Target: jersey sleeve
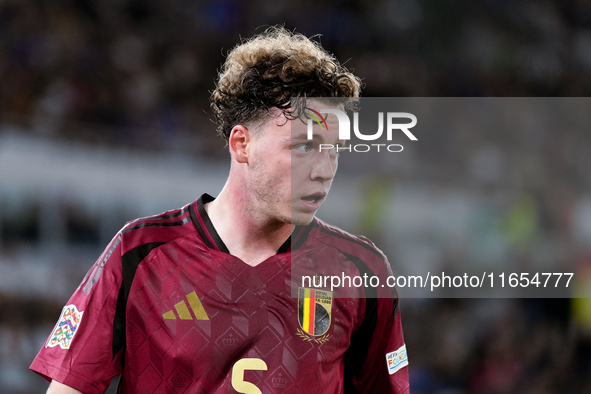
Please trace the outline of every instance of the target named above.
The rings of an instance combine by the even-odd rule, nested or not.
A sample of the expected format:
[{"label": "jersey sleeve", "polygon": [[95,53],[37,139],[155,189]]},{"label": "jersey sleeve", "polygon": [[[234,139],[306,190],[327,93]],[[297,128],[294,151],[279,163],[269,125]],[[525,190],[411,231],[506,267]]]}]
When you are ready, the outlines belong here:
[{"label": "jersey sleeve", "polygon": [[44,345],[29,368],[50,381],[54,380],[86,393],[103,393],[108,387],[112,378],[122,372],[122,336],[125,330],[117,316],[121,314],[121,294],[122,274],[120,234],[118,234],[91,268],[62,311],[56,324]]},{"label": "jersey sleeve", "polygon": [[[380,294],[375,298],[366,298],[364,315],[363,320],[353,337],[350,347],[345,356],[346,375],[351,377],[345,381],[345,393],[409,394],[408,358],[403,333],[396,292],[393,288],[388,297],[385,292]],[[389,263],[385,261],[389,268]]]}]

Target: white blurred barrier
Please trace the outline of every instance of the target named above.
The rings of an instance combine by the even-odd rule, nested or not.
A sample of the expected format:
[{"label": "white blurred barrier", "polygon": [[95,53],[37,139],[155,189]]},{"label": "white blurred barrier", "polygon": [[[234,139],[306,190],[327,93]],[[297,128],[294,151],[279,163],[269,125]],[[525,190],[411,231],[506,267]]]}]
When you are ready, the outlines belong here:
[{"label": "white blurred barrier", "polygon": [[[105,242],[112,237],[112,221],[130,220],[138,216],[154,214],[189,203],[205,191],[215,195],[221,189],[228,173],[229,161],[220,163],[205,162],[190,158],[183,158],[164,154],[158,155],[98,147],[94,149],[87,146],[28,137],[16,130],[8,131],[4,130],[0,135],[0,209],[16,209],[24,201],[33,199],[40,203],[41,209],[40,221],[41,241],[50,244],[63,243],[63,224],[60,217],[62,202],[71,203],[87,212],[94,212],[101,219],[101,228],[108,229],[101,237]],[[125,218],[113,217],[123,210],[127,211]]]}]

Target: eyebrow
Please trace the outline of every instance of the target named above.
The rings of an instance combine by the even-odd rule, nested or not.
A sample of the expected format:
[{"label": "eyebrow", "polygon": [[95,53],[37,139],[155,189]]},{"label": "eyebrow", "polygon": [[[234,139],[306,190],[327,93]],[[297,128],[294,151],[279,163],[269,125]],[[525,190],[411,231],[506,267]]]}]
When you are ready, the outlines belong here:
[{"label": "eyebrow", "polygon": [[[298,135],[291,138],[292,142],[294,140],[308,140],[307,135],[307,133],[303,133]],[[322,143],[326,143],[323,137],[318,134],[313,134],[312,139],[312,141],[314,141]],[[336,145],[337,144],[341,146],[345,146],[347,141],[348,140],[340,140],[340,139],[336,141]]]},{"label": "eyebrow", "polygon": [[[303,133],[296,136],[290,138],[293,140],[308,140],[307,133]],[[312,140],[318,139],[322,139],[322,137],[317,134],[313,134]]]}]

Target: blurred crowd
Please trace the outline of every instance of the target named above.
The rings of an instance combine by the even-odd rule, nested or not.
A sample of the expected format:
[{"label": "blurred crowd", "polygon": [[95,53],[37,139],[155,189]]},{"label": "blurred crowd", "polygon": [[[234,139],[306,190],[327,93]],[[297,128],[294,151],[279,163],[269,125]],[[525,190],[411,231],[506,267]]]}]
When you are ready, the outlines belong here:
[{"label": "blurred crowd", "polygon": [[434,393],[459,393],[498,394],[505,393],[534,394],[591,393],[591,383],[589,376],[591,343],[589,335],[584,341],[573,328],[570,313],[569,299],[525,299],[519,300],[497,299],[444,299],[435,303],[425,302],[414,303],[406,312],[406,321],[412,321],[416,329],[406,330],[406,339],[409,347],[424,350],[415,355],[414,367],[411,371],[411,392],[419,394]]},{"label": "blurred crowd", "polygon": [[[588,96],[591,91],[591,3],[583,0],[457,0],[443,3],[423,0],[272,1],[238,0],[0,0],[0,126],[16,125],[30,136],[147,151],[225,160],[227,154],[211,120],[208,97],[225,54],[241,39],[278,23],[317,39],[365,81],[364,96],[452,97],[457,96]],[[391,163],[369,162],[361,170],[385,176],[376,166],[383,163],[401,184],[417,182],[456,188],[456,192],[477,190],[486,203],[475,225],[487,243],[463,250],[461,256],[484,258],[494,255],[497,235],[504,237],[508,261],[539,262],[581,271],[591,268],[591,137],[579,128],[533,122],[524,135],[506,129],[483,136],[469,133],[470,123],[426,140],[417,151]],[[402,311],[410,358],[412,394],[516,394],[591,393],[591,314],[588,303],[580,300],[472,300],[404,300]],[[31,381],[25,369],[46,337],[65,299],[17,296],[0,288],[0,392],[37,393],[43,384]],[[36,243],[35,217],[11,221],[8,214],[0,214],[0,259],[4,262],[12,260],[7,243]],[[94,253],[101,248],[95,220],[82,214],[71,219],[71,234]],[[444,262],[458,257],[457,245],[445,245],[436,250],[438,258]],[[388,255],[399,256],[402,242],[382,240]],[[417,235],[423,244],[444,243],[423,232]],[[369,224],[363,233],[376,231],[380,224]],[[72,271],[84,273],[91,259]],[[39,214],[40,208],[26,207],[31,215]]]},{"label": "blurred crowd", "polygon": [[208,109],[208,97],[223,57],[240,39],[261,31],[267,26],[279,23],[308,35],[321,34],[317,39],[365,80],[365,96],[586,96],[591,89],[591,5],[585,1],[519,0],[457,0],[445,3],[414,0],[289,1],[177,0],[163,2],[151,0],[3,0],[0,5],[0,115],[3,119],[30,124],[35,132],[101,141],[141,148],[186,150],[201,154],[223,154],[222,148],[211,149],[216,143]]}]

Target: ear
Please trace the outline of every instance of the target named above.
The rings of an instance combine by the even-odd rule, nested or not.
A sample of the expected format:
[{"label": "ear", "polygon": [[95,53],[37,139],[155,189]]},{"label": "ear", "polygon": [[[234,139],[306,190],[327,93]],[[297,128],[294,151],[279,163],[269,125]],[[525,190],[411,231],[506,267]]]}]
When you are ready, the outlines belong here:
[{"label": "ear", "polygon": [[248,148],[250,140],[250,132],[245,126],[241,125],[235,125],[231,131],[228,142],[231,155],[237,162],[242,163],[248,163]]}]

